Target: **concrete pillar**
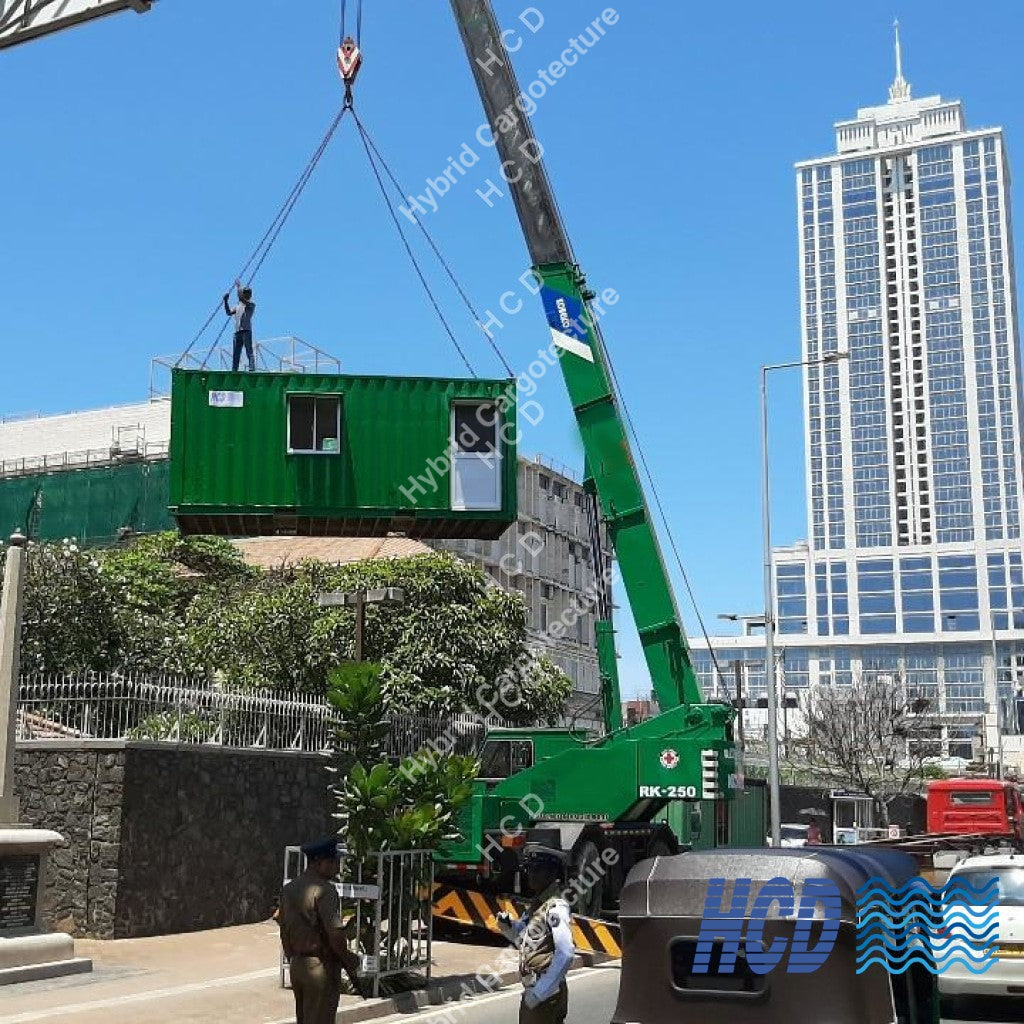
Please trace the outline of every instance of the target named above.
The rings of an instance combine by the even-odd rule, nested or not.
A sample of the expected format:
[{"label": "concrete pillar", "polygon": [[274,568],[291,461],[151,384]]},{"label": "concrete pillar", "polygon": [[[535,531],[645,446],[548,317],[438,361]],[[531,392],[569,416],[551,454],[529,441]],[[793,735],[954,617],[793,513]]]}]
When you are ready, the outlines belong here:
[{"label": "concrete pillar", "polygon": [[0,825],[16,825],[19,817],[18,801],[13,790],[13,777],[20,671],[20,655],[26,549],[26,538],[18,532],[11,537],[6,557],[0,608]]},{"label": "concrete pillar", "polygon": [[18,532],[12,536],[6,559],[0,605],[0,778],[0,985],[92,971],[91,959],[75,957],[73,938],[63,933],[46,932],[43,920],[43,892],[48,859],[52,849],[64,841],[59,833],[50,830],[18,827],[19,809],[14,790],[14,760],[20,673],[20,648],[27,539]]}]

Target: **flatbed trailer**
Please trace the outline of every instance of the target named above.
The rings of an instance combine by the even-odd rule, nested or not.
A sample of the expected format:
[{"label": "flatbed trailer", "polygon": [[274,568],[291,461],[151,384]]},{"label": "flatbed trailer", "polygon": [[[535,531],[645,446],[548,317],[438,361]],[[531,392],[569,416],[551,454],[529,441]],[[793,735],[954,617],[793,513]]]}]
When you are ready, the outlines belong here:
[{"label": "flatbed trailer", "polygon": [[920,874],[933,885],[938,885],[945,881],[951,869],[958,863],[968,857],[994,852],[1019,849],[1005,833],[974,834],[954,833],[929,833],[916,836],[876,840],[844,848],[853,849],[891,849],[910,854],[918,863]]}]

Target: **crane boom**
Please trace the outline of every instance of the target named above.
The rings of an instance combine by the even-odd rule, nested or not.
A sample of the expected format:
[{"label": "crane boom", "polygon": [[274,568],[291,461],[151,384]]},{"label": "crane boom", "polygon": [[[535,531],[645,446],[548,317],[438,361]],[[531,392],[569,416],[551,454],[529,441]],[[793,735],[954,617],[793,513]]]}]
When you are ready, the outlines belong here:
[{"label": "crane boom", "polygon": [[659,705],[664,710],[702,701],[671,585],[631,451],[599,325],[590,304],[594,298],[575,260],[528,115],[521,109],[520,90],[489,0],[450,0],[453,9],[537,275],[552,336],[553,351],[558,356],[583,441],[589,469],[620,569]]},{"label": "crane boom", "polygon": [[0,49],[10,47],[102,17],[127,10],[143,13],[151,8],[153,0],[0,0]]}]

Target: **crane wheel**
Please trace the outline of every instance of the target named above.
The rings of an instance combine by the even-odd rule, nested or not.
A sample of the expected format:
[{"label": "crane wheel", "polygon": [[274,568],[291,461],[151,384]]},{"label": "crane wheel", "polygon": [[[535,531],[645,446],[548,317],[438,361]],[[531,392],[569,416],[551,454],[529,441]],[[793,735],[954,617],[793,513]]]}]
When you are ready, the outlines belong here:
[{"label": "crane wheel", "polygon": [[585,839],[575,847],[572,858],[573,866],[570,886],[576,897],[574,912],[585,917],[599,917],[603,907],[606,881],[605,873],[606,869],[597,846],[592,840]]}]

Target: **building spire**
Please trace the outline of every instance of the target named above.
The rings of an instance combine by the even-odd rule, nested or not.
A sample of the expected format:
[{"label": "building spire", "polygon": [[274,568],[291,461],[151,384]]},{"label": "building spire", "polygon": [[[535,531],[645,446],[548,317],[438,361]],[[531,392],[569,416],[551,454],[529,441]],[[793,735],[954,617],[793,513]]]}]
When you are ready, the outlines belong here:
[{"label": "building spire", "polygon": [[889,100],[891,104],[901,102],[911,99],[911,87],[904,77],[902,62],[902,50],[899,29],[899,22],[897,18],[894,23],[896,69],[896,75],[889,89]]}]

